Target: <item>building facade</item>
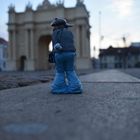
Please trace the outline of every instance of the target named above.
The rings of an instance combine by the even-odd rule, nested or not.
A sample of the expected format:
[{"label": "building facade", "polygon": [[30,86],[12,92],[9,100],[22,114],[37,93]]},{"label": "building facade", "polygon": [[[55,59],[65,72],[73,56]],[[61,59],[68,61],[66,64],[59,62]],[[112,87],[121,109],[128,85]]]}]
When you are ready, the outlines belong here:
[{"label": "building facade", "polygon": [[131,47],[125,48],[114,48],[111,46],[107,49],[100,49],[100,53],[99,57],[100,61],[100,68],[128,68],[140,67],[140,47],[136,47],[132,45],[129,46]]},{"label": "building facade", "polygon": [[77,56],[76,67],[79,69],[87,69],[91,67],[90,56],[90,32],[89,17],[89,13],[86,8],[82,0],[77,0],[75,7],[68,8],[64,7],[64,3],[60,1],[56,5],[52,4],[47,0],[43,0],[42,4],[38,5],[37,9],[35,10],[32,9],[32,5],[29,3],[26,7],[24,12],[18,13],[15,10],[15,8],[12,4],[9,8],[9,19],[8,23],[9,39],[9,44],[7,66],[7,70],[46,70],[50,68],[50,64],[48,62],[49,47],[51,43],[51,39],[52,29],[50,25],[51,21],[56,17],[63,18],[67,18],[68,22],[74,25],[71,29],[75,37],[75,44],[77,52]]},{"label": "building facade", "polygon": [[7,52],[8,42],[4,39],[2,38],[0,38],[0,71],[2,71],[6,70],[6,66]]}]

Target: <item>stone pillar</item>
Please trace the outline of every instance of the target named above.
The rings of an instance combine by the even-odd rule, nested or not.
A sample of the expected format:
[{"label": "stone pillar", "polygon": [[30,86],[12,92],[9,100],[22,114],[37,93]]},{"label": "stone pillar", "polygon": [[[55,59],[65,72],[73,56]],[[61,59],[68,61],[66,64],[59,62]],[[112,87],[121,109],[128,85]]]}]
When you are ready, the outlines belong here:
[{"label": "stone pillar", "polygon": [[86,51],[87,49],[87,53],[90,57],[90,32],[88,27],[86,31],[87,33],[87,46]]},{"label": "stone pillar", "polygon": [[82,38],[83,44],[82,42],[83,45],[83,49],[82,47],[84,54],[83,52],[83,57],[87,57],[90,58],[90,34],[88,34],[89,32],[87,27],[85,26],[87,25],[83,25],[82,28]]},{"label": "stone pillar", "polygon": [[35,64],[34,60],[35,62],[34,53],[34,33],[33,29],[30,29],[29,32],[29,39],[28,37],[29,41],[29,55],[28,66],[28,70],[35,70]]},{"label": "stone pillar", "polygon": [[13,31],[13,36],[12,40],[13,44],[12,42],[13,46],[12,47],[13,51],[11,52],[13,52],[12,57],[13,55],[13,60],[16,61],[16,54],[17,56],[16,51],[16,30]]},{"label": "stone pillar", "polygon": [[8,60],[11,60],[12,58],[12,32],[13,31],[9,30],[9,40],[8,53]]},{"label": "stone pillar", "polygon": [[13,30],[9,30],[9,39],[8,54],[8,58],[6,64],[6,70],[9,71],[13,70],[17,70],[16,63],[16,31],[12,29]]},{"label": "stone pillar", "polygon": [[78,28],[79,30],[79,39],[80,53],[80,57],[78,57],[76,61],[76,65],[77,69],[88,69],[92,67],[90,60],[90,45],[88,41],[89,41],[87,35],[87,31],[86,24],[82,23],[83,24],[80,24]]},{"label": "stone pillar", "polygon": [[80,41],[79,37],[80,39],[79,30],[79,26],[77,24],[76,29],[76,37],[75,44],[76,42],[75,46],[76,44],[77,57],[80,57],[80,46],[81,48],[80,43],[79,41]]},{"label": "stone pillar", "polygon": [[82,46],[83,46],[82,41],[82,25],[79,25],[79,49],[80,57],[84,56],[83,55],[83,53]]},{"label": "stone pillar", "polygon": [[25,32],[25,53],[27,60],[29,57],[29,53],[28,48],[29,50],[28,45],[28,29],[26,29]]},{"label": "stone pillar", "polygon": [[87,56],[86,47],[88,47],[86,43],[87,43],[86,40],[87,39],[86,32],[86,26],[84,25],[82,25],[82,36],[81,34],[82,40],[82,49],[81,47],[82,51],[82,56],[85,57]]},{"label": "stone pillar", "polygon": [[28,71],[32,70],[36,70],[33,68],[35,68],[34,63],[34,36],[33,29],[26,29],[25,42],[26,42],[25,49],[26,53],[25,51],[26,57],[27,58],[26,61],[25,70],[30,70]]},{"label": "stone pillar", "polygon": [[31,30],[31,38],[30,36],[31,41],[30,48],[31,46],[30,52],[31,50],[31,59],[34,60],[34,32],[32,28]]}]

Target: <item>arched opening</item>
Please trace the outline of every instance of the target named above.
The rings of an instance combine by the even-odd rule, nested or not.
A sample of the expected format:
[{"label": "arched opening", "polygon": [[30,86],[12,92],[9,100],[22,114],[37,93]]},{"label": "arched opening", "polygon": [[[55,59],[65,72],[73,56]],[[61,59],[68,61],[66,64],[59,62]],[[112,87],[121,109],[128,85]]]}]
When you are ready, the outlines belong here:
[{"label": "arched opening", "polygon": [[20,70],[23,71],[25,70],[25,66],[26,56],[21,56],[20,59]]},{"label": "arched opening", "polygon": [[49,44],[49,51],[52,51],[53,47],[52,46],[52,40]]},{"label": "arched opening", "polygon": [[46,70],[50,68],[50,64],[48,62],[48,56],[49,52],[51,49],[51,40],[52,40],[50,35],[44,35],[46,36],[41,36],[39,39],[38,54],[38,70]]}]

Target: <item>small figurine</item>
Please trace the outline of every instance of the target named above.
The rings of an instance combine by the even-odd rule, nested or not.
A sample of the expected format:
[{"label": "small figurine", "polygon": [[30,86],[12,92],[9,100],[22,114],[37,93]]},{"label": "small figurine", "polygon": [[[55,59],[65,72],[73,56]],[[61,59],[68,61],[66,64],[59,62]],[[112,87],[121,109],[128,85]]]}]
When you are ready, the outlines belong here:
[{"label": "small figurine", "polygon": [[68,28],[68,27],[72,27],[72,25],[68,24],[66,20],[64,19],[59,18],[55,18],[52,22],[51,25],[53,28],[52,40],[53,46],[53,50],[55,53],[55,60],[56,72],[54,80],[51,86],[51,92],[55,94],[62,94],[60,93],[69,94],[67,93],[75,94],[82,93],[82,85],[75,71],[74,64],[74,62],[76,54],[76,50],[74,44],[74,38],[72,33]]}]

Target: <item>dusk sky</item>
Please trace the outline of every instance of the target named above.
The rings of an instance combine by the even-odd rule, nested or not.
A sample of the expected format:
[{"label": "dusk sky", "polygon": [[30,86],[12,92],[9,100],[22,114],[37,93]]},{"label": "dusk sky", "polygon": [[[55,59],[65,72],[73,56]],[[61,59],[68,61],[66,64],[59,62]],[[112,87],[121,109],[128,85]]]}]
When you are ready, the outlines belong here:
[{"label": "dusk sky", "polygon": [[[119,47],[123,46],[122,41],[122,37],[125,36],[126,38],[126,43],[128,44],[131,42],[140,42],[140,0],[84,0],[84,2],[87,8],[90,13],[90,25],[92,26],[91,30],[91,51],[94,45],[96,48],[96,52],[99,48],[99,17],[101,20],[101,35],[103,36],[101,44],[101,48],[106,48],[110,45],[117,46],[115,47],[121,46]],[[8,7],[11,3],[15,5],[15,8],[17,12],[23,12],[25,9],[25,5],[29,2],[31,2],[33,6],[34,11],[38,5],[38,4],[42,3],[43,0],[1,0],[0,11],[0,37],[2,37],[8,40],[7,26],[6,24],[8,21],[8,17],[7,10],[8,12]],[[65,0],[65,5],[66,7],[70,7],[75,6],[76,2],[76,0]],[[51,3],[55,3],[59,0],[50,0]],[[99,11],[101,11],[101,14],[99,14]],[[93,51],[92,52],[92,54],[93,56]]]}]

